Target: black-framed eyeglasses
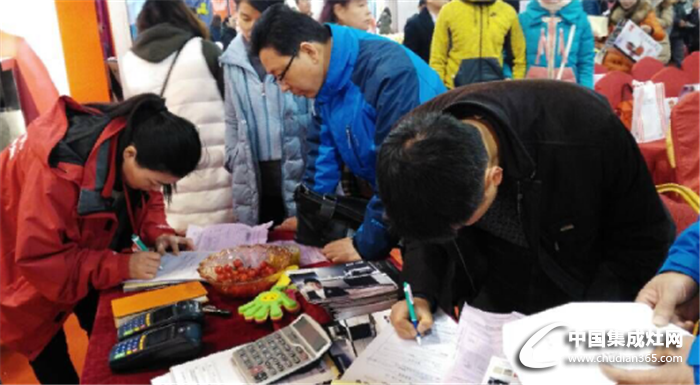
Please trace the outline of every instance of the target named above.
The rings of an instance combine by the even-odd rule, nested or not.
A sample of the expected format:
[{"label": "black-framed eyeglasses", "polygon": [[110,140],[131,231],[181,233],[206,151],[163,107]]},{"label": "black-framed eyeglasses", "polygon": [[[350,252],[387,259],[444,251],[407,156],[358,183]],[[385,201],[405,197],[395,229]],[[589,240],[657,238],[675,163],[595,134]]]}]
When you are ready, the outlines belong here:
[{"label": "black-framed eyeglasses", "polygon": [[275,78],[275,80],[278,84],[282,82],[284,79],[294,60],[297,56],[297,51],[295,50],[288,63],[284,69],[280,74],[279,76]]}]

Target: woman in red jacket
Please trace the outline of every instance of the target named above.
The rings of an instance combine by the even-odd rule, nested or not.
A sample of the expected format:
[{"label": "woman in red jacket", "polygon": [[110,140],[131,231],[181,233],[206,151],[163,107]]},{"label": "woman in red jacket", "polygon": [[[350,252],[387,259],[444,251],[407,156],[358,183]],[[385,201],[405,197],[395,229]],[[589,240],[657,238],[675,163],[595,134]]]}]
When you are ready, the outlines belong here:
[{"label": "woman in red jacket", "polygon": [[[167,198],[177,181],[194,170],[201,157],[201,145],[198,133],[191,123],[168,112],[162,99],[153,94],[143,94],[116,105],[84,106],[67,97],[60,98],[52,109],[32,122],[25,135],[19,138],[0,154],[0,317],[0,343],[27,356],[39,381],[43,383],[78,383],[78,377],[68,356],[63,324],[74,310],[82,327],[90,333],[96,310],[96,291],[113,287],[129,279],[149,279],[155,276],[163,253],[167,248],[177,252],[181,245],[191,248],[191,241],[178,237],[165,221],[163,192]],[[131,234],[138,234],[146,244],[154,247],[158,252],[131,252]]]}]

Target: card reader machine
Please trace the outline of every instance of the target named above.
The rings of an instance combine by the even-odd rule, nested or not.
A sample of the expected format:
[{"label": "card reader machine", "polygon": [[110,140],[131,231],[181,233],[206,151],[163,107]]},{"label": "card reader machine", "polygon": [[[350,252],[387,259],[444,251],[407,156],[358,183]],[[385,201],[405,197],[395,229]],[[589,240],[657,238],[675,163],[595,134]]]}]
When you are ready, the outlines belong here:
[{"label": "card reader machine", "polygon": [[157,328],[119,342],[113,347],[109,355],[109,365],[114,372],[150,366],[156,366],[170,361],[195,358],[199,353],[202,347],[202,325],[192,322],[180,322]]},{"label": "card reader machine", "polygon": [[119,341],[154,328],[177,322],[190,321],[202,323],[204,318],[203,308],[200,302],[192,300],[178,302],[175,304],[152,310],[139,315],[119,327],[117,331],[117,337]]}]

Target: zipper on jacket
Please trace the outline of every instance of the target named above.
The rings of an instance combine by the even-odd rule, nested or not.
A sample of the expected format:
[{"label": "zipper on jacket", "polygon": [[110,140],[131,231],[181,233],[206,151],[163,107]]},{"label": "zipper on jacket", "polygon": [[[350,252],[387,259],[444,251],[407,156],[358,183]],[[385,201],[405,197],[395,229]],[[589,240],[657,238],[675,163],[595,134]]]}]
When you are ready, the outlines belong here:
[{"label": "zipper on jacket", "polygon": [[350,128],[350,126],[346,126],[346,131],[348,142],[351,152],[355,158],[355,159],[357,163],[360,168],[362,167],[362,162],[361,164],[360,159],[356,151],[356,147],[353,138]]},{"label": "zipper on jacket", "polygon": [[480,23],[479,21],[480,26],[480,30],[479,51],[479,82],[483,82],[483,63],[482,54],[483,32],[483,6],[479,4],[480,13],[479,11]]},{"label": "zipper on jacket", "polygon": [[284,168],[287,158],[285,155],[285,149],[284,132],[286,125],[286,106],[285,95],[278,86],[277,91],[278,106],[280,107],[280,111],[279,115],[281,119],[281,123],[279,132],[280,148],[280,169],[281,181],[280,185],[281,189],[281,194],[283,202],[283,207],[286,216],[289,216],[290,214],[285,197],[285,190],[284,183],[286,179]]},{"label": "zipper on jacket", "polygon": [[521,217],[521,205],[523,197],[523,195],[521,189],[521,182],[517,180],[516,186],[517,184],[517,199],[516,210],[519,217]]},{"label": "zipper on jacket", "polygon": [[[251,123],[246,124],[247,129],[249,138],[251,152],[256,162],[253,163],[259,162],[260,156],[258,149],[259,143],[260,138],[258,138],[257,131],[258,122],[255,116],[255,110],[253,106],[252,99],[250,92],[250,88],[246,71],[243,71],[243,77],[247,99],[250,106],[251,115],[250,115],[249,119]],[[242,106],[242,102],[241,105],[242,111],[245,111]]]},{"label": "zipper on jacket", "polygon": [[266,94],[265,83],[264,79],[261,83],[261,87],[262,91],[261,95],[263,99],[263,105],[265,117],[266,129],[266,141],[268,153],[268,157],[272,158],[272,148],[270,131],[269,116]]},{"label": "zipper on jacket", "polygon": [[473,280],[471,275],[468,270],[466,263],[455,238],[452,238],[452,243],[456,250],[463,268],[468,279],[471,287],[471,288],[475,294],[476,292],[476,288]]},{"label": "zipper on jacket", "polygon": [[[517,188],[517,198],[516,209],[518,216],[521,216],[521,207],[523,198],[523,194],[521,188],[521,182],[517,180],[516,184]],[[534,180],[536,175],[536,170],[534,170],[530,176],[529,178],[530,180]]]}]

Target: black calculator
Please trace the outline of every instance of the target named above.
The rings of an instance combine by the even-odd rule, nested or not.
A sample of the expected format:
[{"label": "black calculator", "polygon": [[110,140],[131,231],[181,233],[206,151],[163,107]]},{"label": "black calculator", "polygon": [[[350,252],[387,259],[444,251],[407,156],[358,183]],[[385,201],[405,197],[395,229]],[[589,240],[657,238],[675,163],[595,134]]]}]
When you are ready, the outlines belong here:
[{"label": "black calculator", "polygon": [[306,314],[302,314],[291,324],[261,339],[243,346],[233,352],[232,359],[238,370],[245,378],[246,382],[264,385],[282,378],[321,358],[331,345],[332,341],[320,325]]},{"label": "black calculator", "polygon": [[156,366],[178,360],[195,358],[202,349],[202,327],[199,323],[189,322],[181,322],[154,329],[117,343],[112,349],[109,355],[109,366],[114,371],[120,371],[140,368],[150,366]]},{"label": "black calculator", "polygon": [[118,328],[117,333],[118,341],[167,324],[178,322],[189,321],[202,323],[204,319],[204,315],[201,303],[193,300],[179,302],[165,307],[160,308],[141,314],[130,320]]}]

